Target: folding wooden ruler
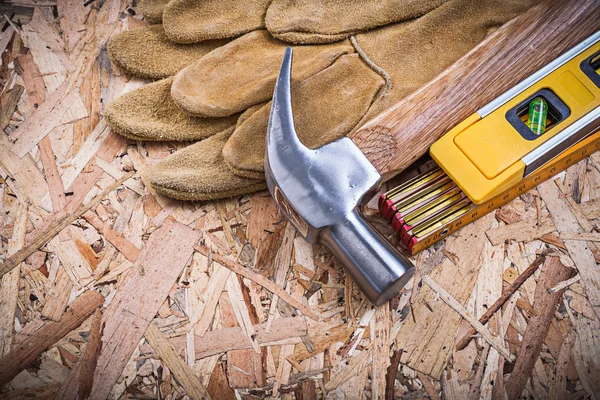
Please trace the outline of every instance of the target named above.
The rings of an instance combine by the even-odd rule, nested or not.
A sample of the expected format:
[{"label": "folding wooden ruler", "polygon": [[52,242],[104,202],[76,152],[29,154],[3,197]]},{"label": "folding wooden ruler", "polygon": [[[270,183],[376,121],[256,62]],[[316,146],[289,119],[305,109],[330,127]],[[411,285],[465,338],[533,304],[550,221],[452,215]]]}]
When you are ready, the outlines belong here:
[{"label": "folding wooden ruler", "polygon": [[478,219],[600,149],[600,31],[593,35],[476,112],[458,125],[431,146],[430,155],[437,165],[430,170],[385,193],[379,200],[379,208],[382,216],[390,222],[411,254],[415,254],[469,223]]}]

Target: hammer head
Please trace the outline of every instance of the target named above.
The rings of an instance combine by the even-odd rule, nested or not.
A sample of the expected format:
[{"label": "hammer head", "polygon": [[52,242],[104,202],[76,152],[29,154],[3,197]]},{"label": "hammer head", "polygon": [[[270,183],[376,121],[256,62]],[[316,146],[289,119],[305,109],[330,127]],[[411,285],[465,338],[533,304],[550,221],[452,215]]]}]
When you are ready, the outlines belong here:
[{"label": "hammer head", "polygon": [[371,302],[380,304],[390,299],[410,278],[414,272],[413,264],[388,243],[362,216],[362,199],[369,200],[376,190],[381,179],[380,175],[351,139],[343,138],[315,150],[309,149],[300,142],[294,127],[291,97],[291,83],[292,49],[288,48],[285,53],[273,98],[268,128],[265,159],[265,175],[270,192],[284,215],[291,221],[298,231],[309,243],[324,243],[344,265]]},{"label": "hammer head", "polygon": [[269,189],[283,212],[307,241],[317,244],[320,231],[346,218],[347,214],[360,204],[362,198],[379,184],[381,176],[350,138],[343,138],[317,149],[312,150],[302,144],[298,137],[294,126],[291,97],[291,85],[292,49],[287,47],[274,93],[268,128],[265,163],[265,174]]}]

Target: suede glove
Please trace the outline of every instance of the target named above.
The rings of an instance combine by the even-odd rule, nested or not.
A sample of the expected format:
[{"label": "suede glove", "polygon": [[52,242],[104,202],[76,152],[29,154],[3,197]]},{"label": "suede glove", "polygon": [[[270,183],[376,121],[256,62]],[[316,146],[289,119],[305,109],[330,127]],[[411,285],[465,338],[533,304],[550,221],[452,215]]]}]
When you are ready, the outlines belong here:
[{"label": "suede glove", "polygon": [[[214,200],[222,198],[224,193],[229,197],[266,189],[265,179],[251,179],[235,175],[225,164],[222,154],[222,148],[234,130],[234,126],[224,130],[203,141],[198,142],[172,154],[160,162],[161,168],[152,168],[144,175],[144,180],[160,193],[164,195],[182,200]],[[238,119],[238,126],[263,106],[258,105],[245,111]],[[194,181],[198,179],[209,184],[197,187]]]},{"label": "suede glove", "polygon": [[275,38],[294,43],[329,43],[346,38],[356,33],[395,22],[411,19],[423,15],[447,0],[324,0],[318,1],[306,0],[172,0],[164,7],[163,20],[166,33],[170,40],[180,43],[194,43],[211,39],[231,38],[253,31],[267,28]]},{"label": "suede glove", "polygon": [[[230,38],[252,31],[258,37],[270,36],[264,31],[265,17],[274,34],[285,40],[316,43],[329,42],[343,38],[356,31],[423,14],[446,0],[389,0],[349,1],[329,0],[316,3],[310,2],[255,0],[242,2],[238,0],[173,0],[167,4],[167,0],[143,0],[138,7],[151,22],[160,22],[164,11],[165,25],[156,25],[116,34],[108,44],[108,51],[113,63],[126,72],[142,78],[161,79],[170,77],[192,62],[226,43],[222,38]],[[199,114],[203,116],[230,116],[228,109],[224,112],[188,109],[186,113],[181,111],[167,94],[166,89],[171,80],[133,91],[109,106],[106,113],[107,121],[114,130],[134,140],[199,140],[210,136],[223,127],[224,122],[196,118],[188,114]],[[317,62],[312,67],[296,68],[312,74],[330,64],[340,55],[353,50],[348,42],[331,49],[299,50],[303,53],[322,54],[316,57],[302,57],[306,63]],[[260,67],[271,72],[270,79],[275,80],[279,56],[278,52],[271,52],[274,57],[261,61]],[[236,86],[237,78],[230,82],[229,90],[245,90]],[[224,81],[212,74],[204,79]],[[189,83],[203,86],[203,80]],[[232,126],[232,119],[226,119],[228,126]],[[249,99],[252,104],[256,104],[257,100]],[[180,104],[186,100],[179,98]]]}]

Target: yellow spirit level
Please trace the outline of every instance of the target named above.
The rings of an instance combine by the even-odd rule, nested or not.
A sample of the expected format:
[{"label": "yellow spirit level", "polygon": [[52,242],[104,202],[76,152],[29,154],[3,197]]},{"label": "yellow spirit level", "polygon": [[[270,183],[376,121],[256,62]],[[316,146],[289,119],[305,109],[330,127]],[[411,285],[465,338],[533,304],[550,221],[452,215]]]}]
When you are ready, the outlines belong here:
[{"label": "yellow spirit level", "polygon": [[379,204],[382,215],[390,221],[411,253],[417,253],[454,231],[492,211],[599,149],[600,143],[600,75],[600,31],[593,35],[481,109],[459,124],[430,147],[430,155],[439,166],[382,195]]}]

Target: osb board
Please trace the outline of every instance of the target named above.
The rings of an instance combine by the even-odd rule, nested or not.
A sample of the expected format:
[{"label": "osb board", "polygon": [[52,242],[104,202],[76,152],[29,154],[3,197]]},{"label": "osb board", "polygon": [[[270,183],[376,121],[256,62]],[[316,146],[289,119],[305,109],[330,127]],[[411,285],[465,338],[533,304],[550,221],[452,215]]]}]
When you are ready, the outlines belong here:
[{"label": "osb board", "polygon": [[[0,263],[13,266],[0,287],[0,357],[3,375],[11,378],[0,390],[4,398],[178,398],[255,399],[274,395],[287,398],[504,398],[504,392],[536,398],[599,398],[598,244],[600,156],[595,154],[548,182],[416,257],[417,275],[392,301],[375,309],[366,300],[327,249],[306,244],[282,219],[267,192],[217,202],[183,203],[160,197],[146,189],[138,173],[168,155],[176,143],[132,143],[111,132],[102,121],[102,108],[123,91],[144,83],[119,72],[109,63],[104,44],[111,34],[145,23],[131,11],[131,3],[114,0],[86,4],[69,0],[42,3],[23,0],[0,8],[11,20],[0,36],[0,128]],[[553,252],[483,326],[477,322],[545,249]],[[77,302],[97,290],[105,298],[101,307],[79,311]],[[473,325],[477,330],[474,339],[460,352],[454,346]],[[46,334],[66,321],[79,321],[67,335]]]}]

